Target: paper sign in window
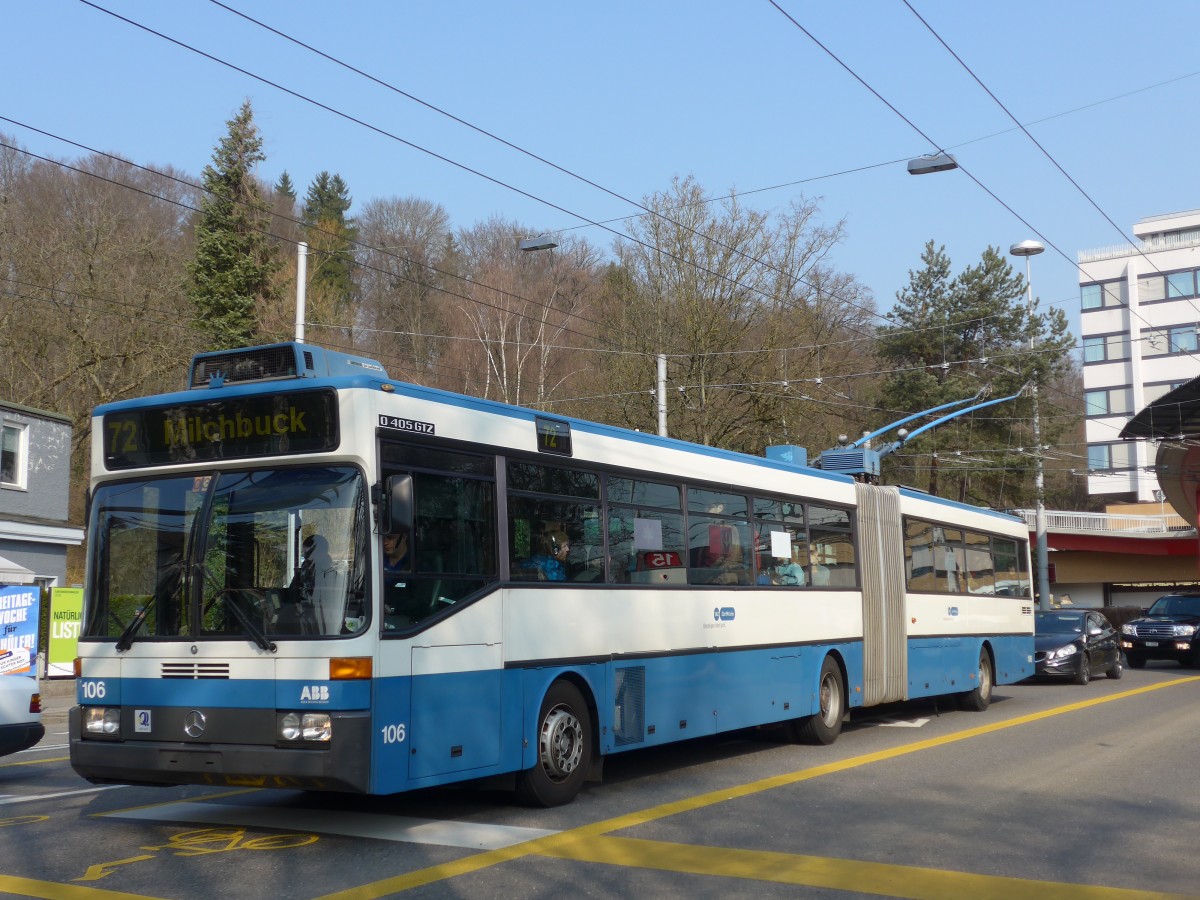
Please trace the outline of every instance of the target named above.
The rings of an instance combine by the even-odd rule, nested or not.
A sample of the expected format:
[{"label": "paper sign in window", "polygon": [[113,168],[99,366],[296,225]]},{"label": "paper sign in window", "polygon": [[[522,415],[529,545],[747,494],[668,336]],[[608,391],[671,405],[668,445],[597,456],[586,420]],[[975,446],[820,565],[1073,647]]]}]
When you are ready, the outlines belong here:
[{"label": "paper sign in window", "polygon": [[638,550],[663,550],[662,524],[660,520],[652,519],[634,518],[634,548]]},{"label": "paper sign in window", "polygon": [[791,559],[791,547],[790,534],[785,531],[770,531],[771,547],[771,554],[773,558]]}]

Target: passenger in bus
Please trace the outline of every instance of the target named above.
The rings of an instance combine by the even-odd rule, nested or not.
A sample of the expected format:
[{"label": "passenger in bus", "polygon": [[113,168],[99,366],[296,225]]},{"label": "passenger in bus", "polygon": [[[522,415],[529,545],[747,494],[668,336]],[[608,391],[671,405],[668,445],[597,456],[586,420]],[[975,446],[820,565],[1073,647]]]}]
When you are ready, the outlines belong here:
[{"label": "passenger in bus", "polygon": [[[302,633],[328,633],[327,627],[333,620],[335,613],[325,608],[331,591],[338,592],[332,585],[338,576],[331,555],[328,539],[319,533],[311,532],[302,540],[300,564],[291,583],[288,600],[292,607],[279,613],[279,629],[286,633],[296,628]],[[342,610],[339,609],[336,614],[340,624]]]},{"label": "passenger in bus", "polygon": [[384,534],[382,540],[385,571],[393,572],[398,571],[406,571],[410,568],[409,557],[409,539],[407,531]]},{"label": "passenger in bus", "polygon": [[830,583],[830,576],[829,569],[824,565],[818,562],[814,561],[811,567],[811,571],[812,575],[811,580],[812,585],[817,586],[828,586]]},{"label": "passenger in bus", "polygon": [[806,583],[804,570],[802,566],[794,560],[789,560],[776,567],[775,571],[778,578],[778,583],[791,586],[802,586]]},{"label": "passenger in bus", "polygon": [[558,529],[537,535],[534,542],[534,553],[525,564],[529,567],[538,570],[545,581],[565,581],[567,576],[566,565],[570,545],[566,534]]},{"label": "passenger in bus", "polygon": [[315,533],[311,533],[302,540],[300,555],[300,564],[293,578],[291,586],[293,590],[297,592],[299,598],[305,601],[311,601],[316,583],[318,558],[328,559],[328,543],[324,537]]}]

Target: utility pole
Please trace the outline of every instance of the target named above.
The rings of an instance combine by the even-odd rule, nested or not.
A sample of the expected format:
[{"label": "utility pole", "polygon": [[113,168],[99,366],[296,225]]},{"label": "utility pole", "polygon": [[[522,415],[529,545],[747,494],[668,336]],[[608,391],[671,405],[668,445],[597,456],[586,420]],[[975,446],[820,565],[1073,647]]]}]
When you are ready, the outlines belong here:
[{"label": "utility pole", "polygon": [[[1048,545],[1044,498],[1044,476],[1043,453],[1041,438],[1038,385],[1035,379],[1032,383],[1032,423],[1035,459],[1035,492],[1036,496],[1035,525],[1037,552],[1037,585],[1038,607],[1044,610],[1050,608],[1050,589],[1048,571]],[[1026,262],[1027,306],[1031,324],[1034,310],[1032,286],[1030,274],[1030,257],[1044,252],[1044,246],[1037,241],[1027,240],[1010,246],[1011,255],[1024,257]],[[1035,350],[1035,337],[1031,327],[1030,340],[1030,351]]]}]

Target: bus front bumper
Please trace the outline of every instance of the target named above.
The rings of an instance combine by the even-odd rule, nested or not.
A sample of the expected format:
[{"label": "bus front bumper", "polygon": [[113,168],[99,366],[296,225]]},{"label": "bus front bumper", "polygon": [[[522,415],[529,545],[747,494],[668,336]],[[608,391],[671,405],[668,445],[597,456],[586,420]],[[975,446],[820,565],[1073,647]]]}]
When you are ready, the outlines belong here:
[{"label": "bus front bumper", "polygon": [[370,789],[370,720],[368,715],[336,715],[333,740],[327,748],[298,748],[250,744],[96,739],[82,737],[81,708],[76,705],[69,714],[71,768],[91,783],[169,786],[187,784],[368,793]]}]

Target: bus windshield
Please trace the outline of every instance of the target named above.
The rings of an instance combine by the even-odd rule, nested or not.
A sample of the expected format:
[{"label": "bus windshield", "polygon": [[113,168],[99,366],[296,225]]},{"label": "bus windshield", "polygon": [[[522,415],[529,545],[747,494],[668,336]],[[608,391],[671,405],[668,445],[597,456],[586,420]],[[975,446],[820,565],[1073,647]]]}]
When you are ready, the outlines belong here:
[{"label": "bus windshield", "polygon": [[119,650],[141,640],[250,640],[269,650],[274,637],[315,638],[353,635],[368,627],[370,611],[366,596],[368,516],[362,476],[348,465],[267,469],[174,476],[101,485],[95,492],[90,520],[92,581],[84,617],[83,638],[117,639]]}]

